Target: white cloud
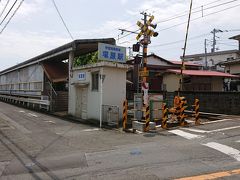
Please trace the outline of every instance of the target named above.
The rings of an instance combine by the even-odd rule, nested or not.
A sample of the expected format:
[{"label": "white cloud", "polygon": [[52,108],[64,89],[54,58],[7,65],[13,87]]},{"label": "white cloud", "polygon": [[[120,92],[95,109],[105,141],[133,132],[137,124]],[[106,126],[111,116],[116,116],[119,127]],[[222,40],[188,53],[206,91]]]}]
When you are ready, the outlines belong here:
[{"label": "white cloud", "polygon": [[19,9],[17,13],[18,13],[18,18],[29,16],[31,16],[33,14],[40,13],[44,8],[44,7],[46,0],[33,0],[29,1],[24,1],[22,5]]},{"label": "white cloud", "polygon": [[127,0],[121,0],[121,3],[124,5],[129,1]]},{"label": "white cloud", "polygon": [[1,67],[0,71],[10,66],[16,65],[16,64],[24,61],[28,59],[36,56],[59,46],[69,42],[71,40],[67,38],[60,37],[53,34],[42,33],[30,32],[23,33],[15,32],[7,32],[6,31],[5,36],[2,36],[0,41],[1,53],[1,60],[3,60],[7,59],[9,61],[4,63],[6,65]]}]

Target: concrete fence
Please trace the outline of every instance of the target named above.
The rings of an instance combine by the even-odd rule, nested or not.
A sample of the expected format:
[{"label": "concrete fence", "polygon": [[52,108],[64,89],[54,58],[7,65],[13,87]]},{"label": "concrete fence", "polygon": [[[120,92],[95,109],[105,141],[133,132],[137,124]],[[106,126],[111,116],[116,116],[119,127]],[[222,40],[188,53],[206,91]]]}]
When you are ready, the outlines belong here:
[{"label": "concrete fence", "polygon": [[[204,112],[215,113],[223,114],[240,115],[240,92],[192,92],[188,91],[190,92],[182,92],[181,91],[180,96],[185,96],[187,100],[188,104],[188,110],[191,110],[191,105],[195,104],[194,103],[194,99],[197,98],[200,100],[200,111]],[[169,107],[173,105],[173,99],[176,94],[177,96],[177,92],[166,92],[164,100],[168,103]]]}]

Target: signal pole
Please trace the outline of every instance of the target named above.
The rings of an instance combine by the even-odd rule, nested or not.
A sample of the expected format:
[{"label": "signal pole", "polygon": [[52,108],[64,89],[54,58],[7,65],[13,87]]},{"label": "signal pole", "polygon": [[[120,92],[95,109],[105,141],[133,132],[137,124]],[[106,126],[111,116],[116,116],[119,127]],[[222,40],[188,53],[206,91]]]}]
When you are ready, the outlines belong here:
[{"label": "signal pole", "polygon": [[[144,118],[145,120],[145,131],[148,131],[150,126],[150,114],[149,101],[148,97],[149,83],[147,82],[149,74],[149,70],[147,68],[147,52],[148,44],[150,44],[151,43],[150,38],[152,36],[156,37],[158,34],[159,33],[155,32],[149,28],[151,27],[155,29],[158,26],[150,23],[154,20],[154,16],[149,15],[145,12],[140,13],[144,16],[143,20],[143,24],[139,21],[138,20],[137,24],[140,28],[141,32],[137,35],[136,39],[139,40],[143,35],[143,39],[140,40],[141,45],[142,43],[143,49],[143,57],[142,62],[143,66],[143,70],[139,73],[142,78],[142,84],[141,82],[143,94],[143,103],[145,111],[144,110],[145,114]],[[151,18],[147,19],[148,15]]]}]

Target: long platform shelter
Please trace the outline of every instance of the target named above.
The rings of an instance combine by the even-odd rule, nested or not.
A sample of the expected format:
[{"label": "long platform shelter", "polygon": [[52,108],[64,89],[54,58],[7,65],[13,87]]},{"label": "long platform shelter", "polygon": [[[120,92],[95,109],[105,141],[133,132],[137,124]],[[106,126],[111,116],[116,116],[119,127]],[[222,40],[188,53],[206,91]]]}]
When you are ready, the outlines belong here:
[{"label": "long platform shelter", "polygon": [[14,103],[19,103],[27,106],[31,106],[46,109],[53,112],[62,111],[68,111],[69,87],[69,80],[72,75],[73,71],[73,64],[75,57],[97,51],[98,49],[98,43],[104,43],[108,44],[115,45],[115,39],[111,38],[106,38],[104,39],[78,39],[54,49],[40,55],[32,58],[0,72],[0,99],[6,101]]}]

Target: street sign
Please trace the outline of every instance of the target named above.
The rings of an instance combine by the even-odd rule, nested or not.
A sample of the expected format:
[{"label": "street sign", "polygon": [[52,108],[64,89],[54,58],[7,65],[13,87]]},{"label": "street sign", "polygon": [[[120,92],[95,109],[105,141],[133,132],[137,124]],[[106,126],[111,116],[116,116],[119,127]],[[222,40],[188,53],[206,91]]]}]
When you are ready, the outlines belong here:
[{"label": "street sign", "polygon": [[149,75],[149,71],[139,71],[139,76],[144,77],[148,77]]},{"label": "street sign", "polygon": [[118,46],[107,44],[102,43],[98,43],[98,59],[101,60],[117,62],[125,63],[126,61],[126,48],[124,47]]},{"label": "street sign", "polygon": [[80,72],[82,73],[78,73],[78,79],[79,81],[83,81],[86,80],[86,72]]}]

